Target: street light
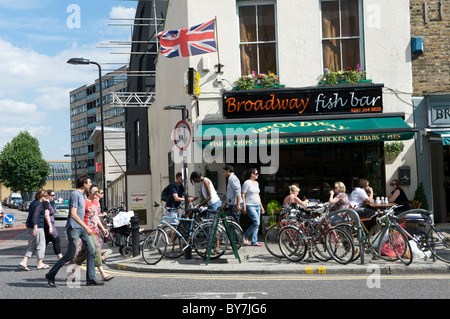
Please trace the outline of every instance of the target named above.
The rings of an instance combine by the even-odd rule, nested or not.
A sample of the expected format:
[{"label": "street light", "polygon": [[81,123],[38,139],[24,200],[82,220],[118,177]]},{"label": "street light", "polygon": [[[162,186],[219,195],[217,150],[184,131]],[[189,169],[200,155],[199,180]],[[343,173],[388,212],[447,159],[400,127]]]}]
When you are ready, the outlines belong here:
[{"label": "street light", "polygon": [[71,172],[72,186],[74,188],[76,188],[77,170],[76,156],[73,156],[70,154],[64,154],[64,157],[70,157],[72,163],[72,157],[74,158],[74,167],[75,169],[73,173],[71,168]]},{"label": "street light", "polygon": [[103,165],[102,170],[102,182],[104,193],[104,198],[102,202],[103,210],[105,210],[105,203],[107,203],[107,193],[106,182],[105,169],[106,165],[105,160],[105,150],[104,152],[105,146],[104,129],[103,106],[102,83],[102,74],[101,67],[98,63],[85,58],[72,58],[67,61],[68,64],[79,65],[84,65],[93,64],[98,67],[99,75],[99,84],[100,102],[101,124],[101,135],[102,149],[101,149]]}]

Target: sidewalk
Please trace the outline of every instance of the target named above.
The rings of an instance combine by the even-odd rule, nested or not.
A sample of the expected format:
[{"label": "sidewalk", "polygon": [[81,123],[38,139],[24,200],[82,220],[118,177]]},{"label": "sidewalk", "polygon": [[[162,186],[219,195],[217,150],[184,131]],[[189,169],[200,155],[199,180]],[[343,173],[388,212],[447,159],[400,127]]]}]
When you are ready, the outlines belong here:
[{"label": "sidewalk", "polygon": [[192,250],[192,259],[187,260],[184,256],[176,259],[163,258],[157,265],[147,265],[140,256],[126,258],[117,253],[109,252],[105,264],[112,269],[140,272],[161,273],[219,274],[252,274],[267,275],[296,274],[301,275],[310,274],[333,275],[337,274],[344,275],[365,275],[372,274],[374,265],[380,266],[381,275],[430,274],[450,274],[450,264],[439,261],[433,262],[431,258],[426,261],[415,258],[410,266],[403,265],[400,261],[394,262],[389,262],[382,260],[371,260],[371,255],[365,254],[365,264],[361,265],[360,260],[344,265],[339,264],[334,261],[322,262],[306,262],[307,255],[303,261],[295,263],[285,259],[280,259],[271,255],[264,246],[260,247],[244,246],[238,250],[241,264],[230,250],[225,255],[215,260],[210,260],[208,265]]}]

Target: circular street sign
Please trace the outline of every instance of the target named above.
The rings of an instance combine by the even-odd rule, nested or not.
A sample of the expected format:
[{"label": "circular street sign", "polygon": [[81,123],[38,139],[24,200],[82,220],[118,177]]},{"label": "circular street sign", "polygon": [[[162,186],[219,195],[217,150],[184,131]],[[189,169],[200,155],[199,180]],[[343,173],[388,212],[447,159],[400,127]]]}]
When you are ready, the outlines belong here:
[{"label": "circular street sign", "polygon": [[173,137],[176,147],[181,150],[186,150],[190,143],[191,136],[191,132],[189,124],[185,121],[181,120],[176,125],[174,129]]}]

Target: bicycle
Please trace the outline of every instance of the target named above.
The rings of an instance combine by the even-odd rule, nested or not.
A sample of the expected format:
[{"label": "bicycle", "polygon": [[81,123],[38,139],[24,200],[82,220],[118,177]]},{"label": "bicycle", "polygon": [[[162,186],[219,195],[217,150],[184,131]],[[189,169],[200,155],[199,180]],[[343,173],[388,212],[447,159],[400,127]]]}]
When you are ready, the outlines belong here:
[{"label": "bicycle", "polygon": [[[424,221],[425,223],[424,231],[420,231],[418,235],[411,235],[406,229],[402,228],[407,237],[408,237],[416,243],[418,248],[423,252],[430,251],[432,255],[443,262],[450,263],[450,223],[445,223],[445,222],[436,224],[431,220],[432,212],[421,209],[414,209],[402,213],[396,216],[392,216],[393,222],[395,225],[399,225],[397,220],[420,219]],[[416,216],[407,218],[407,214],[420,214],[420,217]],[[426,228],[429,231],[425,232]]]},{"label": "bicycle", "polygon": [[297,206],[291,206],[284,207],[280,214],[281,218],[280,223],[273,225],[268,228],[264,239],[264,243],[267,251],[275,257],[280,258],[286,258],[281,251],[279,244],[279,237],[282,229],[289,225],[299,226],[297,219],[301,213]]},{"label": "bicycle", "polygon": [[[191,213],[193,218],[180,217],[175,218],[163,215],[160,225],[146,236],[153,235],[150,239],[152,252],[161,252],[162,256],[172,258],[183,256],[187,248],[193,248],[199,256],[205,259],[209,248],[209,236],[213,227],[212,223],[201,223],[198,216],[202,210],[195,208],[187,210],[187,216]],[[225,229],[219,225],[217,230],[214,248],[210,258],[213,259],[218,258],[224,254],[228,245],[228,236]],[[147,237],[144,241],[142,253],[143,258],[146,263]],[[175,219],[181,223],[175,227],[165,220],[168,219]],[[155,232],[156,230],[160,230],[164,236]],[[167,252],[167,247],[171,247],[171,251]],[[154,257],[150,260],[154,263]],[[165,243],[164,248],[159,246],[163,246],[163,242]]]},{"label": "bicycle", "polygon": [[[387,261],[395,261],[399,260],[406,265],[411,264],[413,256],[410,244],[401,226],[393,222],[392,216],[394,216],[395,209],[402,205],[396,205],[382,211],[380,210],[374,213],[375,214],[371,217],[376,219],[376,225],[367,233],[360,224],[362,238],[358,238],[357,233],[357,229],[355,225],[344,222],[337,225],[334,227],[343,229],[357,242],[354,246],[360,247],[360,240],[364,251],[370,252],[375,260],[380,258]],[[358,250],[351,261],[358,259],[360,257],[361,251]]]},{"label": "bicycle", "polygon": [[347,264],[353,258],[354,252],[353,240],[347,232],[341,229],[334,227],[325,218],[329,210],[329,205],[301,208],[305,211],[310,215],[300,217],[299,222],[299,226],[290,225],[282,229],[279,239],[280,248],[284,256],[292,261],[299,261],[303,259],[308,251],[309,253],[308,261],[313,261],[312,256],[321,261],[327,261],[332,258],[337,262],[341,264]]}]

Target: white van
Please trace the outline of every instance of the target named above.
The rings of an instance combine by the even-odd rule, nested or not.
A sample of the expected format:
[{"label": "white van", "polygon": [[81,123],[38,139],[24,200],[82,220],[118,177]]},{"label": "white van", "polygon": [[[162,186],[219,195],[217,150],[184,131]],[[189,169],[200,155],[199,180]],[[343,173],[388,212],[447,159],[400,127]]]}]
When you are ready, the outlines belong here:
[{"label": "white van", "polygon": [[9,199],[9,206],[12,207],[13,203],[14,205],[13,201],[20,200],[21,202],[22,198],[22,197],[20,193],[11,193]]}]

